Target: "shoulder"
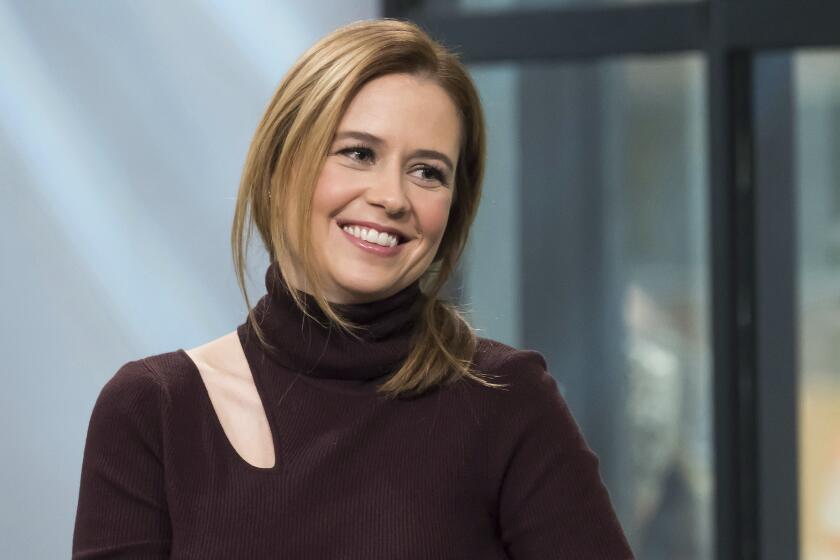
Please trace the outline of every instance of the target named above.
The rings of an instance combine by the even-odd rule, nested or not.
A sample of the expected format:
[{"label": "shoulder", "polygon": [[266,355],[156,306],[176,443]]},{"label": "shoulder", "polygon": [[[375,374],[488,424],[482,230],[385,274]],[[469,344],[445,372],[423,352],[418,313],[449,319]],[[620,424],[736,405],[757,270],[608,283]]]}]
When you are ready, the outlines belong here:
[{"label": "shoulder", "polygon": [[95,406],[99,408],[105,407],[114,409],[121,408],[131,408],[141,401],[158,400],[161,389],[161,383],[159,374],[149,366],[144,358],[125,362],[106,382],[101,389]]},{"label": "shoulder", "polygon": [[129,361],[120,366],[103,385],[97,398],[95,406],[100,414],[105,411],[115,414],[139,413],[137,409],[140,405],[147,409],[161,405],[188,382],[190,361],[185,352],[179,350],[156,354]]},{"label": "shoulder", "polygon": [[558,392],[557,383],[550,373],[545,357],[538,351],[530,349],[519,349],[496,340],[479,337],[476,351],[473,360],[474,367],[481,373],[490,375],[492,381],[505,384],[508,388],[507,393],[513,398],[533,398],[547,393],[553,394]]},{"label": "shoulder", "polygon": [[110,447],[139,441],[150,448],[158,448],[163,427],[171,424],[174,414],[178,416],[188,415],[197,401],[191,381],[189,368],[191,363],[184,351],[180,350],[151,355],[126,362],[117,369],[101,388],[91,411],[88,427],[88,438],[92,446]]},{"label": "shoulder", "polygon": [[196,381],[203,376],[212,384],[224,376],[228,385],[250,377],[247,362],[234,332],[189,350],[180,349],[146,356],[123,364],[104,385],[96,402],[102,408],[125,409],[136,406],[140,402],[145,403],[146,408],[151,408],[153,402],[161,406],[173,405],[173,409],[183,410],[196,402],[195,393],[197,389]]},{"label": "shoulder", "polygon": [[520,446],[523,441],[539,440],[546,445],[553,445],[562,450],[589,450],[579,426],[560,390],[558,382],[551,373],[545,358],[540,352],[530,349],[518,349],[494,340],[481,338],[474,362],[479,371],[490,374],[490,381],[507,384],[505,390],[478,386],[479,397],[473,400],[478,402],[497,448],[503,450],[502,455],[507,456]]},{"label": "shoulder", "polygon": [[[239,332],[235,330],[211,341],[183,352],[203,376],[212,377],[225,377],[231,382],[252,381],[249,365],[239,338]],[[194,372],[192,365],[187,364],[187,370]]]},{"label": "shoulder", "polygon": [[479,337],[474,360],[475,365],[483,369],[504,371],[512,365],[536,367],[543,370],[547,369],[546,360],[540,352],[530,349],[519,349],[499,341],[487,338]]},{"label": "shoulder", "polygon": [[104,384],[100,390],[92,409],[88,426],[87,445],[90,449],[107,449],[130,444],[127,442],[142,441],[149,445],[156,440],[161,422],[162,386],[160,377],[143,358],[124,363]]},{"label": "shoulder", "polygon": [[570,427],[575,424],[568,406],[559,389],[558,383],[551,374],[545,358],[540,352],[530,349],[519,349],[495,340],[480,337],[473,361],[474,369],[487,380],[504,386],[500,388],[482,386],[477,383],[471,384],[469,402],[474,403],[479,416],[499,435],[503,432],[519,432],[529,429],[538,423],[553,422]]}]

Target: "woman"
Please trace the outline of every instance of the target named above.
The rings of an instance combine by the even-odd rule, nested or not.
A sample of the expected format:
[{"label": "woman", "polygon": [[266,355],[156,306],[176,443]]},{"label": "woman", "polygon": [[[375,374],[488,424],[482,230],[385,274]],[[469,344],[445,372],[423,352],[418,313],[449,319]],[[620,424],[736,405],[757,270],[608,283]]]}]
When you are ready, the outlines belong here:
[{"label": "woman", "polygon": [[[284,78],[259,125],[246,162],[236,207],[232,240],[238,278],[249,307],[248,318],[233,332],[199,347],[160,354],[124,364],[103,388],[92,412],[85,449],[73,546],[73,558],[506,559],[633,558],[598,472],[598,459],[585,443],[540,354],[477,337],[455,308],[436,297],[463,250],[479,201],[485,147],[483,117],[475,89],[459,60],[411,23],[377,19],[342,27],[307,50]],[[244,255],[253,222],[272,260],[265,277],[267,293],[251,310],[244,284]]]}]

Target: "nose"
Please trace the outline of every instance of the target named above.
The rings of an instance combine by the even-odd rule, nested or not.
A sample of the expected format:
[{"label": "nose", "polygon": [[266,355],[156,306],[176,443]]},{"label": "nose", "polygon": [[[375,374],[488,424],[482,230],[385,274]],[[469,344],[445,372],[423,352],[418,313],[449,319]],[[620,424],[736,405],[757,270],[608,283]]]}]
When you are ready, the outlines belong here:
[{"label": "nose", "polygon": [[404,190],[402,173],[399,171],[383,170],[383,172],[372,178],[372,182],[365,192],[365,198],[368,203],[373,205],[382,207],[389,216],[397,217],[402,215],[408,211],[410,207],[410,202]]}]

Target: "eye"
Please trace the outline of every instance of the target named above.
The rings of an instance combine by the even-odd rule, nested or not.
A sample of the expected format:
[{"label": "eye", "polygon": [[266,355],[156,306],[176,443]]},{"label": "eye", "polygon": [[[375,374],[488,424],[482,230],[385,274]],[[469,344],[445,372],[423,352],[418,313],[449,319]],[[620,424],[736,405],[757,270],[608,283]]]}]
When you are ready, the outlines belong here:
[{"label": "eye", "polygon": [[445,186],[447,185],[446,178],[444,171],[434,166],[430,165],[424,165],[418,168],[414,171],[421,171],[425,176],[419,177],[425,181],[436,181],[440,183]]},{"label": "eye", "polygon": [[[342,149],[337,152],[339,154],[345,155],[354,161],[365,163],[373,161],[374,155],[373,150],[365,146],[351,146],[346,148]],[[358,157],[353,156],[357,153]]]}]

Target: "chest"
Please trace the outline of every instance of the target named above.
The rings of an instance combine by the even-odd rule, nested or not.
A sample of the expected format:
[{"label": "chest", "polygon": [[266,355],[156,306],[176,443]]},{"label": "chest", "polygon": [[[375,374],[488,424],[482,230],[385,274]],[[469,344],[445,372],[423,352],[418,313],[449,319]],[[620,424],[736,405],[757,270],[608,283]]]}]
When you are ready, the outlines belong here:
[{"label": "chest", "polygon": [[496,534],[491,495],[492,482],[483,479],[481,467],[483,440],[474,426],[442,400],[410,405],[384,404],[374,399],[348,399],[346,395],[325,394],[313,387],[300,386],[277,406],[267,406],[267,417],[277,449],[276,464],[263,470],[247,463],[211,424],[194,436],[206,442],[197,453],[206,455],[200,462],[187,457],[173,461],[168,477],[176,494],[190,496],[190,500],[171,500],[173,544],[182,549],[182,557],[221,558],[234,553],[218,544],[209,551],[196,535],[216,534],[220,543],[259,542],[265,551],[254,549],[248,557],[261,558],[505,558]]}]

